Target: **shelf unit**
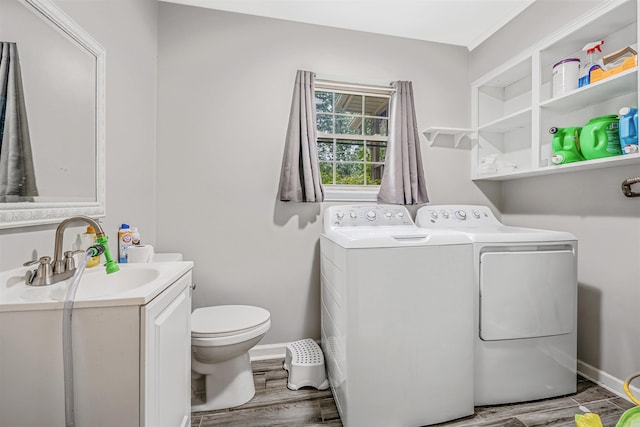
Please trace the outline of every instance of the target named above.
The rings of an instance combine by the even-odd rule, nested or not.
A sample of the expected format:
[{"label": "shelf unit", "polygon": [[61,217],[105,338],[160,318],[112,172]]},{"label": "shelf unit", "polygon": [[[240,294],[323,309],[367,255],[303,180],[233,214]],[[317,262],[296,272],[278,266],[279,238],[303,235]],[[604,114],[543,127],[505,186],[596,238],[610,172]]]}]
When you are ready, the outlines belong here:
[{"label": "shelf unit", "polygon": [[430,146],[433,146],[439,136],[446,135],[452,135],[454,144],[453,147],[458,148],[463,138],[468,137],[466,138],[472,139],[475,133],[473,129],[467,128],[459,128],[437,127],[430,127],[423,131],[423,132]]},{"label": "shelf unit", "polygon": [[[505,64],[472,83],[472,133],[473,137],[471,177],[475,180],[503,180],[640,163],[640,155],[625,155],[553,166],[550,161],[552,155],[550,127],[584,126],[591,118],[616,113],[622,106],[638,106],[639,73],[636,67],[603,80],[556,97],[552,97],[552,65],[565,58],[585,56],[580,51],[586,43],[599,39],[605,40],[603,56],[630,45],[637,49],[638,35],[638,6],[636,0],[614,0],[601,5]],[[481,163],[490,156],[497,159],[505,168],[496,172],[482,173]]]}]

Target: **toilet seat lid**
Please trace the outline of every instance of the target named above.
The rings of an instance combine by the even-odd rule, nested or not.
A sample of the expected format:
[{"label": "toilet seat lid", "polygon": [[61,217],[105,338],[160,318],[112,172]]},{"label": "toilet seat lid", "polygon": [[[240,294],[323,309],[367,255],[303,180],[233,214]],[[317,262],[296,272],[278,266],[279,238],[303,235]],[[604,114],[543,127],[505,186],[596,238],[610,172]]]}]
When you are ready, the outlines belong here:
[{"label": "toilet seat lid", "polygon": [[225,335],[242,331],[254,328],[270,320],[270,315],[269,311],[259,307],[243,305],[224,305],[199,308],[193,311],[191,319],[191,327],[192,335]]}]

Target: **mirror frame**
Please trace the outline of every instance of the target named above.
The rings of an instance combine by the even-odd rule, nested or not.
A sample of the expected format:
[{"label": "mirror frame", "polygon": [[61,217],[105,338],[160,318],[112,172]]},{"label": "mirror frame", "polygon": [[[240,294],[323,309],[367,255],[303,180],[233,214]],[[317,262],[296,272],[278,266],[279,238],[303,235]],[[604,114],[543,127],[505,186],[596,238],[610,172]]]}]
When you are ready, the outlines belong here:
[{"label": "mirror frame", "polygon": [[86,215],[92,217],[104,217],[106,212],[105,165],[106,87],[106,51],[100,44],[50,0],[17,0],[44,20],[64,33],[95,58],[96,64],[96,118],[95,138],[96,150],[96,200],[91,202],[34,202],[0,203],[0,228],[11,228],[56,223],[68,217],[79,215]]}]

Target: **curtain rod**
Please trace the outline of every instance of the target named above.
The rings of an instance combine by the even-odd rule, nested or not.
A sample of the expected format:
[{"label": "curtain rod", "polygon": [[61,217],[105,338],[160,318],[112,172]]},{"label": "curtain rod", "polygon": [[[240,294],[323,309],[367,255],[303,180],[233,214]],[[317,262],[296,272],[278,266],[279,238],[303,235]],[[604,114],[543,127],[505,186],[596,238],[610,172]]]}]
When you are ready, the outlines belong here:
[{"label": "curtain rod", "polygon": [[317,82],[321,85],[330,86],[338,88],[359,89],[369,91],[380,91],[388,93],[393,93],[396,89],[392,86],[394,82],[391,82],[385,85],[376,83],[353,83],[336,76],[325,76],[314,73]]}]

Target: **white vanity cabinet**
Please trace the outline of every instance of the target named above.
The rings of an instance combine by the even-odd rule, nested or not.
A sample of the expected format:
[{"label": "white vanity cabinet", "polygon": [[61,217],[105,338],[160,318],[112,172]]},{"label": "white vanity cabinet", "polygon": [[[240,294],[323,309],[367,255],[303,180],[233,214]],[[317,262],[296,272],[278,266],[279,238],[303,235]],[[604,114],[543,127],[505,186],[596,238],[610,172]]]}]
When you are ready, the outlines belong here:
[{"label": "white vanity cabinet", "polygon": [[186,427],[190,425],[191,375],[190,371],[191,343],[191,328],[190,324],[191,308],[191,272],[147,305],[141,307],[140,316],[142,346],[140,380],[144,386],[141,390],[141,426],[154,427],[168,426],[175,427]]},{"label": "white vanity cabinet", "polygon": [[[73,312],[72,322],[75,423],[77,427],[125,426],[130,427],[185,427],[190,425],[190,333],[192,278],[192,262],[161,263],[121,265],[121,271],[107,277],[102,269],[85,272],[85,289],[91,288],[90,280],[101,282],[94,289],[114,289],[113,293],[103,297],[81,298],[83,284],[81,280]],[[3,292],[14,292],[14,299],[8,293],[0,301],[0,426],[65,426],[65,403],[62,346],[62,305],[63,285],[33,288],[19,281],[24,269],[4,280],[12,285]],[[135,280],[137,276],[149,281],[118,294],[118,280]]]},{"label": "white vanity cabinet", "polygon": [[[589,42],[605,39],[602,56],[632,45],[637,51],[638,33],[638,5],[636,0],[614,0],[602,4],[577,21],[573,22],[520,55],[472,83],[472,130],[475,134],[472,152],[472,180],[501,180],[554,173],[640,163],[640,154],[618,156],[559,165],[551,164],[552,149],[549,128],[583,126],[592,118],[616,113],[624,106],[638,106],[638,76],[637,67],[556,97],[552,97],[552,75],[553,65],[565,58],[579,58],[584,62],[585,54],[580,50]],[[499,160],[497,171],[479,166],[493,157]]]}]

